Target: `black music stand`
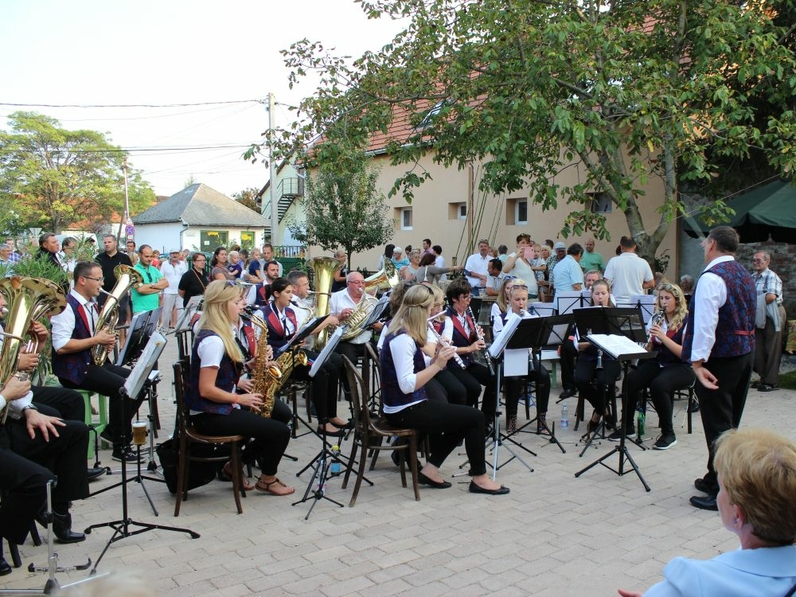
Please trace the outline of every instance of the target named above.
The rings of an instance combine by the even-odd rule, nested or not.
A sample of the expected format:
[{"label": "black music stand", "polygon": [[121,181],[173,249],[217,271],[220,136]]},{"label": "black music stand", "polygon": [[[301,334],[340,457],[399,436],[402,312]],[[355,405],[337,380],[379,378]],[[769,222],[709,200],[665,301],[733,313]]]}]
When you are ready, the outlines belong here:
[{"label": "black music stand", "polygon": [[[586,316],[594,319],[593,325],[600,329],[609,330],[604,334],[591,334],[585,338],[600,350],[622,364],[624,375],[621,400],[622,408],[622,418],[620,430],[620,442],[609,452],[576,473],[576,478],[590,469],[599,464],[620,476],[629,473],[630,469],[624,470],[625,459],[629,463],[647,492],[651,491],[640,470],[627,449],[625,433],[627,412],[626,407],[627,376],[630,362],[637,359],[642,360],[656,357],[657,352],[649,352],[640,345],[646,340],[642,315],[640,309],[616,308],[586,309],[595,315]],[[619,456],[618,468],[614,469],[604,462],[616,452]]]},{"label": "black music stand", "polygon": [[[325,499],[342,508],[343,504],[332,499],[325,494],[326,485],[331,475],[331,461],[336,457],[341,457],[332,453],[328,446],[326,431],[326,425],[329,419],[327,412],[320,412],[327,410],[324,404],[323,408],[318,407],[317,417],[321,426],[321,432],[319,436],[322,441],[321,451],[296,475],[299,476],[311,466],[313,470],[313,474],[309,481],[304,494],[302,498],[292,504],[293,506],[313,500],[305,518],[307,521],[315,506],[320,500]],[[330,338],[321,353],[317,356],[309,373],[310,378],[314,378],[338,343],[343,334],[344,329],[339,327]],[[313,484],[317,487],[312,491]]]},{"label": "black music stand", "polygon": [[[129,517],[128,508],[127,483],[135,478],[128,480],[126,460],[122,458],[122,481],[114,486],[122,486],[122,519],[91,525],[83,531],[89,535],[95,528],[111,527],[114,531],[92,569],[91,574],[95,574],[98,566],[111,544],[124,538],[136,535],[157,529],[167,531],[186,533],[194,539],[201,536],[197,533],[185,528],[152,524],[135,521]],[[166,344],[165,337],[156,332],[150,339],[129,377],[125,383],[119,391],[123,406],[123,420],[128,420],[129,414],[128,410],[129,400],[138,395],[144,386]],[[138,530],[130,531],[131,526],[140,527]],[[122,438],[127,444],[126,430]]]},{"label": "black music stand", "polygon": [[[502,413],[500,407],[501,386],[505,363],[505,349],[530,349],[531,345],[527,340],[526,330],[530,329],[528,324],[534,319],[523,320],[517,315],[512,313],[502,330],[489,349],[488,356],[494,360],[495,368],[496,400],[493,426],[492,451],[493,456],[492,467],[492,480],[496,479],[497,470],[516,459],[531,472],[535,470],[526,462],[522,458],[506,441],[534,456],[538,455],[534,452],[505,434],[500,432],[500,420]],[[502,464],[498,465],[499,451],[501,445],[511,454],[511,458]]]},{"label": "black music stand", "polygon": [[123,366],[132,364],[139,358],[146,347],[153,333],[155,332],[162,308],[160,307],[151,311],[141,312],[134,314],[131,320],[125,342],[120,351],[116,362],[116,366]]},{"label": "black music stand", "polygon": [[[534,394],[538,400],[538,387],[541,374],[541,351],[544,346],[557,346],[563,344],[566,339],[566,334],[572,322],[572,315],[560,315],[558,316],[530,318],[522,321],[523,344],[530,343],[533,357],[532,363],[536,370],[536,378],[534,382]],[[549,436],[549,443],[555,443],[563,453],[567,453],[555,435],[555,422],[551,429],[544,420],[539,423]],[[522,432],[526,428],[539,420],[538,415],[517,429],[514,433],[507,436],[510,441],[512,435]],[[522,348],[513,345],[517,336],[516,332],[508,343],[507,348]]]}]

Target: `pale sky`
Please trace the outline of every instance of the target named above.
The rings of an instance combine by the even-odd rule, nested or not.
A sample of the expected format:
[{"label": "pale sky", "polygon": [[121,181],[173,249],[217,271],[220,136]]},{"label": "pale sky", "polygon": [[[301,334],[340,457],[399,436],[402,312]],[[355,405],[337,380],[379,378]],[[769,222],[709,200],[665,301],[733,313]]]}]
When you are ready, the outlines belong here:
[{"label": "pale sky", "polygon": [[[257,142],[268,124],[267,99],[269,91],[276,95],[275,124],[284,126],[294,115],[286,109],[314,91],[310,83],[288,90],[287,71],[279,51],[305,37],[357,58],[366,50],[378,50],[400,30],[400,24],[384,19],[368,20],[354,0],[229,0],[225,2],[198,0],[3,0],[0,27],[0,103],[75,105],[145,104],[152,105],[259,100],[266,102],[166,108],[80,108],[0,106],[0,128],[7,129],[5,117],[16,110],[36,111],[57,118],[66,129],[90,129],[106,133],[113,143],[130,150],[130,165],[141,170],[157,194],[169,196],[181,190],[190,177],[228,195],[248,187],[261,187],[268,179],[268,169],[262,162],[252,165],[239,157],[250,143]],[[224,146],[218,149],[188,149]]]}]

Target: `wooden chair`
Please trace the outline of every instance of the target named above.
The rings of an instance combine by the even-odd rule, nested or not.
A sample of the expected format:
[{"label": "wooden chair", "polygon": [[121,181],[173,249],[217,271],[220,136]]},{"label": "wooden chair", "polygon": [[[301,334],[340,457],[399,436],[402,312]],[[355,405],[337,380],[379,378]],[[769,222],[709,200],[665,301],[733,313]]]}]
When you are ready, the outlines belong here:
[{"label": "wooden chair", "polygon": [[[231,463],[231,471],[233,482],[233,492],[238,514],[242,514],[241,493],[245,498],[245,492],[242,487],[240,452],[240,446],[248,439],[241,435],[221,436],[210,436],[202,434],[195,430],[190,422],[189,409],[185,406],[184,397],[184,390],[187,380],[187,373],[181,361],[173,364],[174,374],[175,394],[177,405],[178,439],[179,443],[178,456],[178,476],[174,517],[179,516],[182,501],[188,499],[189,470],[189,462],[225,462],[229,459]],[[191,456],[190,449],[195,444],[219,447],[226,445],[231,448],[231,455],[205,457]]]},{"label": "wooden chair", "polygon": [[[413,487],[416,501],[420,500],[418,481],[417,444],[417,432],[413,429],[401,429],[392,427],[381,417],[373,418],[370,412],[362,378],[348,358],[342,357],[350,383],[352,404],[354,410],[355,430],[350,457],[341,488],[346,489],[358,448],[360,451],[359,462],[355,485],[349,504],[349,508],[355,505],[364,475],[368,450],[374,450],[377,454],[381,451],[399,451],[399,458],[402,486],[406,488],[405,459],[408,453]],[[383,439],[395,436],[408,439],[408,443],[402,443],[398,445],[382,445]]]}]

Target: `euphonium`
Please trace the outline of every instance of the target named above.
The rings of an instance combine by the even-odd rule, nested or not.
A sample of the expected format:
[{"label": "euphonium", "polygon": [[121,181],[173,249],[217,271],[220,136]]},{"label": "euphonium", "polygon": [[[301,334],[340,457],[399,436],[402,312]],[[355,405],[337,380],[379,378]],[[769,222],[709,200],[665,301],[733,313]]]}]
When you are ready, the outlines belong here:
[{"label": "euphonium", "polygon": [[[330,257],[316,257],[309,262],[313,268],[315,276],[315,291],[316,295],[315,312],[315,317],[322,317],[329,314],[331,289],[333,281],[333,275],[335,270],[339,267],[340,263],[337,259]],[[320,351],[325,345],[328,339],[329,328],[325,327],[318,335],[315,341],[315,350]]]},{"label": "euphonium", "polygon": [[283,374],[279,366],[274,364],[268,365],[267,351],[268,347],[267,337],[268,331],[267,324],[258,318],[252,316],[247,313],[242,313],[241,316],[255,326],[260,329],[260,335],[257,345],[257,352],[255,356],[255,363],[252,378],[253,384],[252,393],[258,393],[264,395],[264,404],[259,414],[270,419],[273,410],[275,393],[270,395],[270,399],[267,397],[269,393],[268,388],[273,381],[282,378]]},{"label": "euphonium", "polygon": [[[66,298],[62,289],[48,279],[13,277],[0,280],[0,290],[6,299],[7,309],[3,346],[0,352],[0,381],[4,386],[16,372],[19,353],[31,323],[43,317],[57,315],[66,307]],[[0,421],[5,422],[8,412],[7,407],[0,416]]]},{"label": "euphonium", "polygon": [[397,270],[391,260],[385,258],[383,269],[364,279],[365,287],[365,292],[370,292],[374,290],[391,290],[397,287],[401,280]]},{"label": "euphonium", "polygon": [[378,302],[376,298],[364,292],[363,295],[353,311],[345,321],[344,326],[345,330],[340,338],[341,342],[349,341],[361,334],[363,332],[362,325],[368,317],[376,302]]},{"label": "euphonium", "polygon": [[[115,333],[115,329],[118,323],[118,307],[121,300],[130,289],[140,286],[143,282],[142,274],[129,265],[121,264],[114,268],[114,274],[117,280],[112,290],[108,295],[101,311],[94,331],[107,330],[111,333]],[[92,347],[91,352],[93,361],[96,366],[101,366],[105,363],[109,351],[105,345],[97,344]]]},{"label": "euphonium", "polygon": [[651,328],[655,325],[660,325],[665,317],[665,309],[660,309],[654,313],[650,320],[650,330],[648,333],[646,344],[650,344],[653,339]]}]

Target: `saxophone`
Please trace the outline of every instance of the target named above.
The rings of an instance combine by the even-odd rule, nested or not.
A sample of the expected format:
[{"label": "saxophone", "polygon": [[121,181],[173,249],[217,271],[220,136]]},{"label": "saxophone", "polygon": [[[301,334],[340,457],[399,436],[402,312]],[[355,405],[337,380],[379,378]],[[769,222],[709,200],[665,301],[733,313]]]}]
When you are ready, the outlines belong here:
[{"label": "saxophone", "polygon": [[269,375],[265,375],[266,382],[266,387],[263,393],[264,406],[260,413],[263,416],[270,417],[273,409],[276,393],[280,390],[291,374],[294,366],[297,364],[304,366],[308,365],[308,358],[306,354],[303,350],[298,350],[294,353],[293,351],[286,351],[279,356],[276,361],[281,373],[281,377],[274,377]]},{"label": "saxophone", "polygon": [[258,318],[244,311],[241,315],[241,317],[256,327],[260,329],[261,333],[257,343],[254,368],[252,375],[253,386],[251,392],[264,395],[264,404],[260,412],[263,417],[270,418],[273,410],[274,402],[274,394],[270,394],[270,400],[267,396],[269,387],[274,380],[278,380],[283,377],[283,372],[279,366],[273,364],[267,365],[268,360],[267,356],[268,348],[268,330],[267,325]]}]

